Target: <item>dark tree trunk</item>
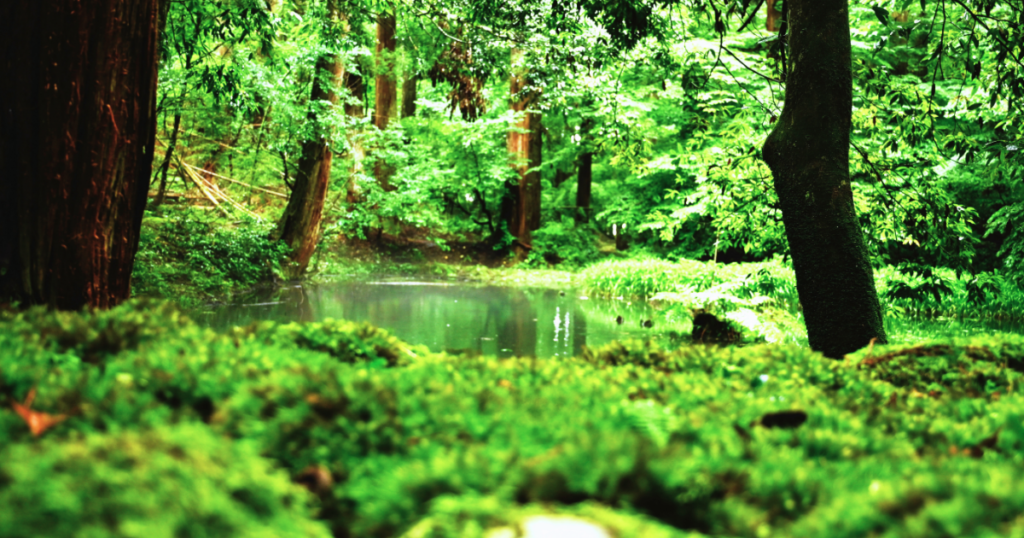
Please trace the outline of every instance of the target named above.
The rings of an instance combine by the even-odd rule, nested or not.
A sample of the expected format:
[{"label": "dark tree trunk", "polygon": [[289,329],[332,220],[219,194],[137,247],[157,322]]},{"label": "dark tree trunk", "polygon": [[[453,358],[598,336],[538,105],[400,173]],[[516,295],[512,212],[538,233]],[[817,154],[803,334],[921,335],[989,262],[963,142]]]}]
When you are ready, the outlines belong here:
[{"label": "dark tree trunk", "polygon": [[886,342],[882,316],[866,248],[855,211],[849,177],[849,139],[852,99],[851,49],[847,0],[787,0],[790,55],[784,110],[763,147],[763,158],[771,169],[781,206],[811,347],[829,357],[839,358],[866,345],[873,339]]},{"label": "dark tree trunk", "polygon": [[65,309],[112,306],[130,296],[130,280],[151,175],[154,145],[159,13],[157,0],[7,1],[0,3],[0,121],[0,303],[16,301]]},{"label": "dark tree trunk", "polygon": [[592,169],[593,153],[587,152],[580,155],[578,159],[577,191],[576,196],[576,205],[581,218],[583,222],[589,221],[591,200],[592,174]]},{"label": "dark tree trunk", "polygon": [[[284,273],[290,278],[297,278],[305,273],[320,237],[322,214],[331,172],[332,152],[330,148],[330,130],[315,109],[311,109],[307,120],[317,127],[312,138],[303,142],[301,153],[289,202],[275,232],[275,237],[284,242],[292,249]],[[316,65],[316,75],[310,98],[310,102],[327,101],[333,105],[337,103],[338,96],[334,89],[339,82],[343,69],[341,56],[333,52],[319,58]],[[332,6],[332,19],[337,20],[337,15]]]},{"label": "dark tree trunk", "polygon": [[[394,56],[397,44],[395,35],[396,31],[396,18],[394,14],[382,13],[378,17],[377,28],[376,67],[377,73],[375,95],[374,124],[381,131],[386,130],[391,118],[395,115],[397,104],[397,80],[395,75]],[[393,172],[392,167],[388,166],[383,160],[377,160],[374,171],[374,176],[384,190],[390,190],[390,178]]]},{"label": "dark tree trunk", "polygon": [[[509,232],[517,239],[521,247],[527,247],[531,241],[531,232],[540,227],[541,199],[540,167],[542,163],[542,144],[541,129],[542,115],[538,108],[540,93],[536,90],[530,87],[528,75],[525,71],[513,75],[510,80],[511,104],[512,110],[523,113],[520,119],[509,132],[508,139],[509,152],[516,160],[514,166],[519,176],[518,183],[512,187],[512,208],[508,223]],[[513,64],[518,53],[513,51]]]},{"label": "dark tree trunk", "polygon": [[156,197],[152,204],[153,208],[160,206],[164,201],[166,195],[167,183],[167,178],[171,160],[175,151],[181,120],[181,114],[179,110],[174,117],[172,134],[166,150],[163,162],[159,171],[160,175],[160,180]]},{"label": "dark tree trunk", "polygon": [[402,88],[402,95],[401,118],[414,117],[416,112],[417,84],[419,79],[417,75],[406,75]]}]

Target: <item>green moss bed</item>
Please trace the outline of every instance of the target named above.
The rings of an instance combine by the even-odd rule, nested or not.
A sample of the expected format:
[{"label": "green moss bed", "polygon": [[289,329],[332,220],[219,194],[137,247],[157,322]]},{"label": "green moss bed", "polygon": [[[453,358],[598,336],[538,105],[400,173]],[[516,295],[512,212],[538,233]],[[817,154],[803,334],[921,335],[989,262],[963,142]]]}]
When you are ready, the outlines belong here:
[{"label": "green moss bed", "polygon": [[[939,341],[904,348],[875,346],[836,362],[799,347],[757,346],[729,348],[695,345],[668,352],[640,342],[615,343],[571,360],[450,356],[410,346],[371,326],[335,321],[304,324],[261,323],[219,334],[198,326],[166,303],[133,302],[109,311],[83,314],[36,311],[0,314],[0,482],[0,536],[165,537],[544,537],[861,537],[1024,536],[1024,401],[1019,390],[1024,362],[1024,336]],[[67,418],[35,437],[15,408],[35,389],[31,410]]]}]

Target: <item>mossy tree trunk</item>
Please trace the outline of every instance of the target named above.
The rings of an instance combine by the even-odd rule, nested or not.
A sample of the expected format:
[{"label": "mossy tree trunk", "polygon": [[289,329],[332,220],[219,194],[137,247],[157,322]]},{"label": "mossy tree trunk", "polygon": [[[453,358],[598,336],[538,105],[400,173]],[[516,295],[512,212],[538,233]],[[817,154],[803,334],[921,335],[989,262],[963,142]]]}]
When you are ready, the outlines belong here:
[{"label": "mossy tree trunk", "polygon": [[[274,233],[275,238],[285,242],[292,250],[284,271],[288,278],[297,278],[305,273],[320,237],[322,214],[331,172],[332,152],[330,146],[332,131],[325,119],[329,114],[327,108],[337,104],[338,98],[335,88],[339,85],[343,68],[342,56],[336,53],[327,53],[317,59],[310,100],[311,106],[307,119],[314,127],[313,135],[303,142],[293,188],[284,213]],[[335,3],[331,2],[330,19],[336,25],[339,17]]]},{"label": "mossy tree trunk", "polygon": [[832,358],[839,358],[866,345],[873,339],[884,342],[886,338],[867,250],[855,211],[849,175],[849,153],[852,95],[851,50],[847,0],[787,0],[790,57],[784,109],[763,147],[763,158],[771,169],[781,206],[811,347]]},{"label": "mossy tree trunk", "polygon": [[154,145],[159,13],[157,0],[7,1],[0,3],[0,126],[0,303],[44,304],[61,309],[77,309],[87,306],[107,308],[127,299],[152,167]]},{"label": "mossy tree trunk", "polygon": [[541,207],[541,187],[539,167],[542,163],[542,115],[539,109],[540,91],[530,85],[528,70],[517,66],[522,53],[514,50],[512,54],[513,74],[510,80],[511,109],[520,114],[520,118],[508,135],[508,150],[515,162],[513,166],[518,174],[518,181],[509,188],[508,230],[517,240],[520,248],[529,247],[531,242],[531,232],[540,227]]},{"label": "mossy tree trunk", "polygon": [[[378,15],[377,26],[376,67],[374,124],[379,130],[383,131],[387,129],[391,119],[395,116],[397,105],[397,81],[394,62],[397,43],[396,38],[396,18],[394,13],[384,13]],[[384,190],[390,190],[390,178],[393,173],[392,168],[385,163],[383,159],[377,159],[373,175]]]}]

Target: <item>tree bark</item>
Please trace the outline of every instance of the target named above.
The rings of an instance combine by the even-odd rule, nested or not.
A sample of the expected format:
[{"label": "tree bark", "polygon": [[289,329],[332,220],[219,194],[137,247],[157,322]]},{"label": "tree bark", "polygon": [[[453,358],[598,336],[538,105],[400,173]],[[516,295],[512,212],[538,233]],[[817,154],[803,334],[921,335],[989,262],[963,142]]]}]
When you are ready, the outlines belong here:
[{"label": "tree bark", "polygon": [[45,2],[7,1],[0,4],[0,94],[3,109],[0,113],[0,303],[44,304],[61,309],[78,309],[84,306],[110,307],[129,297],[131,276],[152,168],[155,122],[159,13],[157,0],[50,0]]},{"label": "tree bark", "polygon": [[[395,75],[394,56],[397,44],[395,35],[396,31],[396,18],[394,14],[380,13],[377,20],[376,77],[374,124],[381,131],[386,130],[391,118],[395,116],[397,104],[397,80]],[[384,190],[390,190],[390,178],[394,170],[381,159],[375,163],[374,176]]]},{"label": "tree bark", "polygon": [[868,344],[871,340],[886,341],[881,311],[866,248],[855,210],[849,176],[849,140],[852,99],[851,46],[847,0],[787,0],[790,54],[785,103],[781,116],[764,144],[762,157],[771,169],[781,206],[811,347],[829,357],[839,358]]},{"label": "tree bark", "polygon": [[[292,250],[285,268],[285,275],[289,278],[298,278],[305,273],[320,237],[322,214],[330,177],[332,156],[330,145],[331,134],[329,126],[325,124],[323,118],[327,110],[320,111],[316,104],[325,102],[332,106],[337,104],[338,96],[334,89],[340,82],[343,66],[342,57],[335,52],[319,57],[316,64],[316,74],[312,88],[310,101],[313,105],[307,117],[309,122],[316,126],[314,134],[310,139],[303,142],[293,188],[285,211],[273,235],[288,245]],[[339,17],[335,7],[331,6],[331,19],[336,22]]]},{"label": "tree bark", "polygon": [[414,117],[416,112],[417,84],[419,80],[418,75],[412,74],[407,74],[402,87],[402,95],[401,118]]},{"label": "tree bark", "polygon": [[590,214],[592,179],[592,169],[593,153],[589,152],[585,152],[580,155],[578,161],[576,205],[581,215],[582,222],[588,222]]},{"label": "tree bark", "polygon": [[[530,87],[529,76],[524,69],[512,75],[510,82],[511,106],[513,111],[522,113],[519,120],[508,133],[508,149],[515,161],[513,165],[519,176],[518,182],[510,190],[512,201],[512,209],[509,216],[508,225],[509,232],[519,241],[521,248],[530,245],[532,231],[540,228],[541,198],[540,167],[542,163],[542,144],[541,131],[542,115],[538,107],[540,95],[539,90]],[[517,62],[518,52],[513,50],[513,67]]]}]

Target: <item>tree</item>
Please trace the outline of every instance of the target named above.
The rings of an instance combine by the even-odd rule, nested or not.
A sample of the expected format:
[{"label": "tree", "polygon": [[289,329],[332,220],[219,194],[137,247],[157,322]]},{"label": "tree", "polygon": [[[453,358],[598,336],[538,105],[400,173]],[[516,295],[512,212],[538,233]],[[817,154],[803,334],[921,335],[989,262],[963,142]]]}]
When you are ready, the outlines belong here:
[{"label": "tree", "polygon": [[509,132],[508,137],[509,152],[516,160],[514,166],[518,174],[518,182],[510,184],[505,212],[509,231],[516,239],[521,249],[530,245],[531,232],[539,228],[541,219],[541,187],[539,167],[542,163],[542,144],[541,129],[542,115],[539,109],[540,91],[530,84],[529,69],[518,64],[522,58],[521,51],[513,50],[512,54],[513,74],[510,80],[511,109],[519,114],[519,120]]},{"label": "tree", "polygon": [[[304,274],[319,241],[323,209],[330,177],[333,154],[331,148],[332,129],[327,118],[330,109],[338,103],[338,95],[334,89],[340,84],[343,68],[342,57],[336,50],[330,49],[321,53],[317,60],[310,98],[310,105],[307,120],[314,127],[311,135],[303,142],[295,179],[286,209],[273,236],[286,243],[292,250],[285,268],[286,275],[290,278],[297,278]],[[328,13],[324,24],[329,26],[327,34],[340,28],[340,14],[335,1],[328,1],[327,6]]]},{"label": "tree", "polygon": [[159,13],[157,0],[33,1],[10,0],[0,5],[0,96],[5,111],[0,115],[0,302],[15,301],[67,309],[111,306],[127,298],[153,161]]},{"label": "tree", "polygon": [[763,147],[763,159],[771,169],[780,203],[811,347],[829,357],[839,358],[866,345],[873,340],[885,343],[886,337],[870,262],[854,206],[849,173],[849,159],[852,95],[851,49],[847,0],[786,0],[790,55],[783,111]]},{"label": "tree", "polygon": [[[377,24],[376,70],[374,125],[381,131],[386,130],[391,118],[395,116],[397,104],[397,81],[395,72],[396,30],[397,22],[394,13],[383,12],[378,15]],[[378,159],[374,172],[375,178],[385,191],[390,190],[390,178],[393,173],[392,168],[385,163],[383,159]]]}]

